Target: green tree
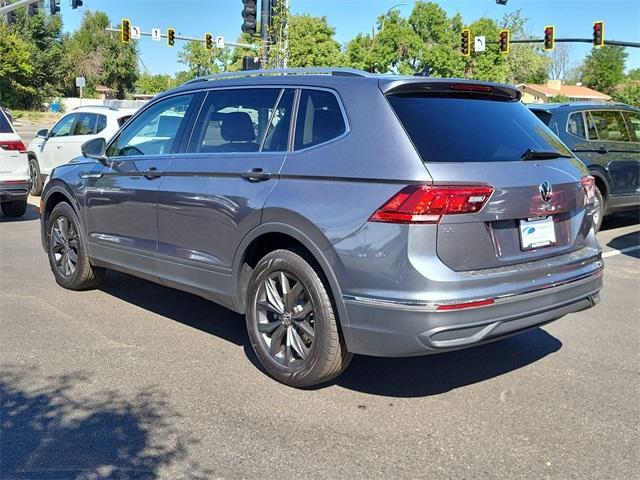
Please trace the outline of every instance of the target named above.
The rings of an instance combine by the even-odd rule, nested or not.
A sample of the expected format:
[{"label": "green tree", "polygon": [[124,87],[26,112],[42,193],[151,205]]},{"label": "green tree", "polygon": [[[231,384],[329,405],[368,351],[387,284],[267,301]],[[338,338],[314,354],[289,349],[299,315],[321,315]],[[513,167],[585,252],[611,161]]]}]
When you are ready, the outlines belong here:
[{"label": "green tree", "polygon": [[633,81],[626,84],[622,87],[614,92],[612,96],[614,100],[634,106],[640,109],[640,81]]},{"label": "green tree", "polygon": [[582,82],[588,87],[609,95],[615,93],[615,87],[623,81],[624,77],[625,62],[628,55],[624,47],[616,46],[605,46],[601,48],[594,48],[587,57],[582,68]]},{"label": "green tree", "polygon": [[96,12],[86,11],[80,28],[65,40],[65,58],[66,74],[63,86],[67,94],[76,94],[74,76],[85,76],[87,83],[87,90],[89,94],[96,86],[101,84],[117,90],[118,98],[124,98],[127,93],[134,90],[138,74],[138,54],[136,40],[126,44],[120,41],[119,34],[106,31],[110,24],[108,16],[103,12]]},{"label": "green tree", "polygon": [[170,75],[157,74],[153,75],[146,73],[140,75],[136,83],[136,93],[149,94],[156,94],[166,90],[172,86],[172,79]]},{"label": "green tree", "polygon": [[[551,60],[545,56],[541,47],[527,44],[511,44],[509,54],[505,57],[506,65],[506,81],[511,84],[528,83],[535,83],[539,84],[547,82]],[[511,39],[529,39],[534,37],[526,31],[526,25],[529,19],[524,17],[521,9],[505,14],[501,21],[501,28],[510,30]]]},{"label": "green tree", "polygon": [[4,24],[0,24],[0,104],[10,107],[19,107],[24,106],[25,99],[35,94],[35,89],[30,83],[30,79],[33,72],[33,62],[32,58],[34,49],[24,40],[14,33],[10,31]]},{"label": "green tree", "polygon": [[203,42],[188,42],[182,48],[178,55],[179,62],[187,66],[186,72],[191,78],[223,72],[227,70],[228,66],[231,62],[230,54],[224,49],[219,49],[215,47],[211,50],[207,50]]},{"label": "green tree", "polygon": [[[499,52],[497,48],[487,48],[486,51],[478,54],[472,53],[470,57],[465,57],[465,72],[468,77],[480,80],[499,82],[504,82],[507,80],[508,70],[506,59]],[[495,21],[489,18],[483,17],[472,23],[469,27],[473,36],[484,36],[488,39],[498,39],[500,29]]]},{"label": "green tree", "polygon": [[293,67],[309,67],[334,66],[340,63],[341,57],[340,44],[334,39],[335,29],[327,21],[326,17],[316,17],[308,15],[290,15],[289,20],[289,57],[288,66]]},{"label": "green tree", "polygon": [[344,50],[342,61],[343,65],[354,68],[366,71],[373,71],[375,62],[373,55],[373,42],[370,35],[361,33],[356,35],[353,39],[349,41]]}]

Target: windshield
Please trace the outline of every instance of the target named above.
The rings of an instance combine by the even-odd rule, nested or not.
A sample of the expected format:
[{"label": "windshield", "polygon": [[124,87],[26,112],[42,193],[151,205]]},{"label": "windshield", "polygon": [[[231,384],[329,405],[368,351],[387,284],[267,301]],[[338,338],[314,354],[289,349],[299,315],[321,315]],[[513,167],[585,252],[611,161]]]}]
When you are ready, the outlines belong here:
[{"label": "windshield", "polygon": [[389,101],[424,162],[484,162],[521,161],[524,153],[528,150],[557,152],[563,155],[572,154],[553,133],[532,113],[522,103],[484,99],[449,97],[438,97],[412,93],[387,96]]}]

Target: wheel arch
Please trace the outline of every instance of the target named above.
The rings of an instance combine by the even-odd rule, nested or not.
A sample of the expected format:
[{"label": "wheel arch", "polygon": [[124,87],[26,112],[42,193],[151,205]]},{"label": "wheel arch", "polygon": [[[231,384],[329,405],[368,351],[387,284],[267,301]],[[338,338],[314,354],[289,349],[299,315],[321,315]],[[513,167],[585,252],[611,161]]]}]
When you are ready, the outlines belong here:
[{"label": "wheel arch", "polygon": [[235,310],[240,313],[245,313],[245,300],[247,284],[253,270],[249,264],[253,261],[257,261],[270,251],[280,248],[302,247],[319,269],[330,290],[330,295],[338,314],[339,325],[345,326],[349,324],[347,311],[342,296],[342,291],[332,266],[329,251],[323,251],[310,237],[300,230],[287,224],[277,223],[264,223],[255,228],[246,235],[238,247],[233,263],[232,284],[235,288],[234,295]]},{"label": "wheel arch", "polygon": [[45,252],[47,247],[46,230],[46,226],[49,216],[55,207],[57,205],[62,202],[68,202],[77,215],[81,225],[83,224],[80,212],[79,203],[68,187],[64,184],[60,182],[56,182],[55,184],[47,186],[47,192],[41,197],[40,210],[41,224],[42,242]]}]

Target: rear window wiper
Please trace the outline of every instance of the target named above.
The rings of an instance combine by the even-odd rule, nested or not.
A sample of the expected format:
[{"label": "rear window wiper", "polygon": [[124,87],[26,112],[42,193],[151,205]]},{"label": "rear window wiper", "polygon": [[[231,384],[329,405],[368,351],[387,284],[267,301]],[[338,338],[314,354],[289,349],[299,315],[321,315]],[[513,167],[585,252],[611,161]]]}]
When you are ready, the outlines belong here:
[{"label": "rear window wiper", "polygon": [[569,155],[565,154],[555,151],[541,151],[532,149],[528,149],[522,154],[521,159],[525,161],[530,160],[540,160],[560,158],[573,158]]}]

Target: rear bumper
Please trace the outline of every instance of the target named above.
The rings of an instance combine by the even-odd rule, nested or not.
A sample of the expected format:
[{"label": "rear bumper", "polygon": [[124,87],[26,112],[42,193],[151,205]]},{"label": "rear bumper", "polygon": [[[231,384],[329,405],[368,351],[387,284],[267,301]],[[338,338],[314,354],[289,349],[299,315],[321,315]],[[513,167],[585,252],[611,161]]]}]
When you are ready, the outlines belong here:
[{"label": "rear bumper", "polygon": [[24,181],[16,182],[7,183],[9,182],[0,182],[0,201],[4,202],[7,201],[22,200],[26,200],[28,196],[30,188],[30,182],[27,180]]},{"label": "rear bumper", "polygon": [[436,304],[417,304],[413,302],[403,302],[367,297],[344,296],[349,319],[349,326],[343,325],[348,348],[352,353],[388,357],[415,356],[463,348],[496,340],[555,320],[565,315],[592,307],[599,301],[599,293],[603,283],[603,265],[601,260],[593,264],[594,271],[582,276],[527,292],[497,297],[492,305],[449,311],[436,311]]}]

